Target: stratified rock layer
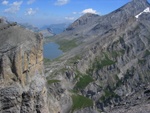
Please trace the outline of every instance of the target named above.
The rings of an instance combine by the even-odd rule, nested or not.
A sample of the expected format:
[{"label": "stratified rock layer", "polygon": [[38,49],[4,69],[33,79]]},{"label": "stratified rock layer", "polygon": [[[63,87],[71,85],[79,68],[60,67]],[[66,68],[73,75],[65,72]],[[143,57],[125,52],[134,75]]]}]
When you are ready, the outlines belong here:
[{"label": "stratified rock layer", "polygon": [[[101,112],[108,113],[150,113],[150,45],[150,12],[143,12],[145,10],[150,7],[150,4],[145,0],[133,0],[122,7],[116,10],[109,14],[103,16],[99,16],[92,14],[86,14],[81,17],[68,27],[65,32],[55,37],[56,42],[66,40],[71,40],[75,41],[78,46],[67,52],[58,60],[53,62],[47,63],[45,67],[47,78],[49,82],[49,93],[54,100],[50,99],[50,106],[56,104],[61,112],[62,113],[97,113]],[[136,16],[142,12],[142,14],[137,19]],[[70,105],[71,107],[66,110],[66,106]],[[55,80],[59,80],[59,82],[51,83]]]}]

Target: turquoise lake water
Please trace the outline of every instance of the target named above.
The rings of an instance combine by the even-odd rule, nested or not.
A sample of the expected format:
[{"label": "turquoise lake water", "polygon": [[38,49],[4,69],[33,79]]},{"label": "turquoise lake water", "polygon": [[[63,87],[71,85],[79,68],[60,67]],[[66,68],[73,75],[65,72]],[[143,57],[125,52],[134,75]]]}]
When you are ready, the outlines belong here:
[{"label": "turquoise lake water", "polygon": [[63,52],[59,49],[59,45],[53,42],[49,42],[51,43],[45,43],[43,47],[43,52],[44,58],[46,58],[52,60],[56,58],[57,58],[63,54]]}]

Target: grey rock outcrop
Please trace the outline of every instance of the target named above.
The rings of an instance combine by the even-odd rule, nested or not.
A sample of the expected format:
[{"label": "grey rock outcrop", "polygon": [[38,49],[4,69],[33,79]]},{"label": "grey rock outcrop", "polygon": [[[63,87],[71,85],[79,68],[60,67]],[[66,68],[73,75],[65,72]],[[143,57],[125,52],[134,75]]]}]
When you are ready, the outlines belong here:
[{"label": "grey rock outcrop", "polygon": [[43,45],[42,43],[43,37],[39,34],[34,33],[24,29],[20,27],[15,24],[13,25],[7,24],[1,21],[0,25],[0,29],[6,26],[10,26],[2,30],[0,30],[0,113],[49,113],[49,112],[47,104],[47,92],[45,78],[43,70],[43,55],[42,51]]}]

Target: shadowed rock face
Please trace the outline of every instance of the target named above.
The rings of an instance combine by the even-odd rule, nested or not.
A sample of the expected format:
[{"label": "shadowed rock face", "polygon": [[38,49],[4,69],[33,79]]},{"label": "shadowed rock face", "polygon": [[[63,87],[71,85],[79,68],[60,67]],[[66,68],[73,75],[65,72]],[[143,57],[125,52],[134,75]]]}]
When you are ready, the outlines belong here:
[{"label": "shadowed rock face", "polygon": [[[43,39],[41,35],[40,34],[36,34],[27,30],[24,29],[16,25],[12,25],[6,28],[7,29],[0,30],[0,112],[3,113],[9,113],[7,112],[14,113],[49,113],[47,105],[47,90],[45,84],[45,79],[43,71],[43,55],[42,51],[43,45],[42,43]],[[0,28],[4,27],[9,25],[2,22],[0,24]]]}]

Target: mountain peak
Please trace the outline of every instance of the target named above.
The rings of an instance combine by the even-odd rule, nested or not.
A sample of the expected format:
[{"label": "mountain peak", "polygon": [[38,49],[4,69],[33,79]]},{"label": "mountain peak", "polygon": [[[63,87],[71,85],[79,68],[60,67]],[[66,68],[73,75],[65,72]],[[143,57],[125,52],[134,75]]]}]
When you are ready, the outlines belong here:
[{"label": "mountain peak", "polygon": [[82,16],[80,17],[88,16],[89,17],[94,16],[98,16],[98,14],[90,13],[86,13]]},{"label": "mountain peak", "polygon": [[145,5],[149,4],[147,0],[133,0],[130,2],[136,5],[141,5],[139,4],[144,5]]},{"label": "mountain peak", "polygon": [[71,30],[81,25],[84,25],[91,22],[98,17],[100,16],[97,14],[89,13],[87,13],[83,15],[73,23],[65,30]]},{"label": "mountain peak", "polygon": [[147,0],[130,0],[132,1],[128,3],[123,6],[122,7],[118,9],[113,12],[112,11],[112,15],[114,15],[114,13],[122,12],[122,14],[127,14],[125,15],[126,17],[135,16],[144,10],[148,7],[150,7],[150,5]]},{"label": "mountain peak", "polygon": [[133,0],[131,1],[138,2],[147,2],[147,0]]},{"label": "mountain peak", "polygon": [[67,30],[72,30],[81,26],[82,26],[88,25],[86,26],[90,25],[88,24],[93,25],[95,21],[97,21],[101,24],[108,25],[106,24],[111,23],[113,25],[119,25],[124,21],[125,21],[131,17],[134,17],[143,11],[147,8],[150,7],[150,5],[147,0],[131,0],[131,1],[120,8],[116,10],[109,14],[102,16],[100,16],[96,14],[87,13],[82,16],[69,26],[66,30],[69,31]]},{"label": "mountain peak", "polygon": [[149,4],[147,0],[132,0],[131,2],[138,4]]}]

